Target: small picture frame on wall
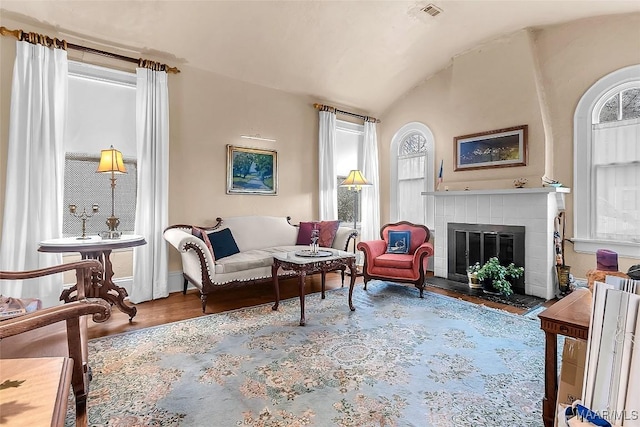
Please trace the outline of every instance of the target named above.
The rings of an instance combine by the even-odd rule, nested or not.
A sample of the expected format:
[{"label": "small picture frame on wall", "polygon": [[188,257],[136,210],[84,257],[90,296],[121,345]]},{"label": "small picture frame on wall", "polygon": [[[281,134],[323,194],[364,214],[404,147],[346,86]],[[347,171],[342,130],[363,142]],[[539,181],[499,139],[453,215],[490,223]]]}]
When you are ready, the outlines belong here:
[{"label": "small picture frame on wall", "polygon": [[259,149],[227,145],[227,194],[242,194],[277,195],[277,152],[274,150]]},{"label": "small picture frame on wall", "polygon": [[523,166],[527,165],[527,124],[503,129],[461,136],[454,138],[454,157],[455,161],[454,170],[458,171],[505,167]]}]

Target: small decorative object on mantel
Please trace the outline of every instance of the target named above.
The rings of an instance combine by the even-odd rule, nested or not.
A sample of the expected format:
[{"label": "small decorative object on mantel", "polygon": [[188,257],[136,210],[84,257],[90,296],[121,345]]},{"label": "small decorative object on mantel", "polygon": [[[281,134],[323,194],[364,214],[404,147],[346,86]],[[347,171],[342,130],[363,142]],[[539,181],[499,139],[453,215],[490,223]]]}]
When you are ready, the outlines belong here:
[{"label": "small decorative object on mantel", "polygon": [[557,187],[562,187],[562,183],[556,180],[554,180],[546,176],[544,176],[541,178],[543,186],[548,187],[554,187],[559,188]]},{"label": "small decorative object on mantel", "polygon": [[526,178],[518,178],[513,181],[515,187],[518,188],[523,188],[528,181]]}]

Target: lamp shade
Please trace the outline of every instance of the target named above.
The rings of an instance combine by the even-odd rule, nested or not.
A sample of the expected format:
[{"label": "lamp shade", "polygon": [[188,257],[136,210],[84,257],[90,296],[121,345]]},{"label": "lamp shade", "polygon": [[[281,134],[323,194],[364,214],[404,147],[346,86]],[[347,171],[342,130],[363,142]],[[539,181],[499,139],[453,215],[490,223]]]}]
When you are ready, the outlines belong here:
[{"label": "lamp shade", "polygon": [[111,146],[110,148],[105,150],[101,150],[101,156],[98,168],[96,172],[103,172],[126,173],[127,171],[123,161],[122,153]]},{"label": "lamp shade", "polygon": [[351,170],[349,174],[345,180],[340,184],[340,187],[347,187],[350,189],[355,188],[357,191],[360,187],[364,186],[368,186],[373,185],[367,181],[359,170]]}]

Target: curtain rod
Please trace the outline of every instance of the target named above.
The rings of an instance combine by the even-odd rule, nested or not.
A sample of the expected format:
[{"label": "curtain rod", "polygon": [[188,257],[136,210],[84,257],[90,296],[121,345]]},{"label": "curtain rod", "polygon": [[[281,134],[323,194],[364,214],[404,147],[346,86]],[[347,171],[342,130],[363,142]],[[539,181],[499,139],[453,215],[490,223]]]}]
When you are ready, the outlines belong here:
[{"label": "curtain rod", "polygon": [[376,123],[380,123],[380,120],[376,118],[362,115],[346,111],[338,109],[334,107],[316,103],[314,103],[314,107],[318,110],[327,111],[338,113],[355,117],[362,119],[365,121]]},{"label": "curtain rod", "polygon": [[67,48],[90,53],[132,63],[138,64],[139,67],[152,69],[156,71],[165,71],[168,73],[178,73],[181,71],[176,67],[172,67],[155,61],[139,58],[138,59],[129,57],[84,46],[74,44],[55,38],[51,38],[45,35],[31,32],[27,33],[22,30],[10,30],[3,26],[0,29],[0,34],[4,36],[12,36],[21,41],[26,41],[33,44],[40,44],[66,50]]}]

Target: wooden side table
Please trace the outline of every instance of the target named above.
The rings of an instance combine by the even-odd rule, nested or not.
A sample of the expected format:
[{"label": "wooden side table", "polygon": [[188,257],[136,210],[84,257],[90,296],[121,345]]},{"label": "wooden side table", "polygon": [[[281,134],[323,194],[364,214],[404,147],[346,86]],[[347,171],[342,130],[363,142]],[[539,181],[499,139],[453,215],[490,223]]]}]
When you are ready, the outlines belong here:
[{"label": "wooden side table", "polygon": [[557,335],[587,340],[592,309],[592,293],[587,289],[577,289],[538,315],[541,321],[541,328],[545,333],[545,395],[543,401],[543,419],[545,427],[553,427],[556,413],[557,395],[557,376]]},{"label": "wooden side table", "polygon": [[68,398],[72,373],[73,360],[65,357],[51,357],[45,358],[0,359],[0,416],[2,426],[65,426]]},{"label": "wooden side table", "polygon": [[[114,274],[110,256],[112,250],[140,246],[146,244],[145,238],[140,235],[123,235],[118,239],[103,239],[98,236],[90,236],[86,239],[80,239],[73,237],[47,240],[40,242],[38,251],[60,253],[77,252],[81,254],[82,259],[97,259],[103,264],[103,277],[99,286],[93,286],[89,282],[85,290],[86,297],[101,298],[116,306],[123,312],[129,315],[130,323],[137,312],[137,307],[126,305],[123,299],[128,296],[127,291],[113,282],[112,278]],[[70,295],[76,291],[75,286],[62,292],[61,299],[68,303],[75,298]]]}]

